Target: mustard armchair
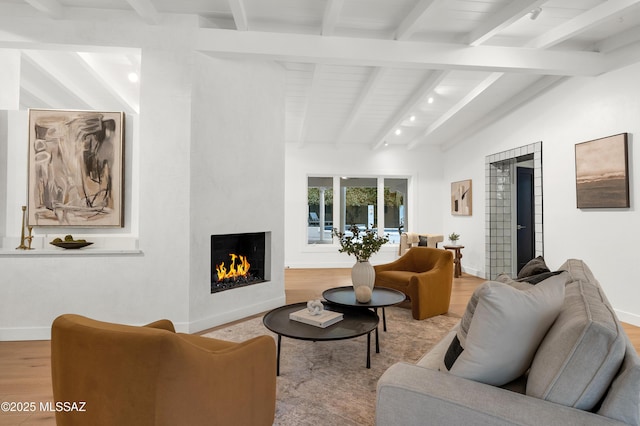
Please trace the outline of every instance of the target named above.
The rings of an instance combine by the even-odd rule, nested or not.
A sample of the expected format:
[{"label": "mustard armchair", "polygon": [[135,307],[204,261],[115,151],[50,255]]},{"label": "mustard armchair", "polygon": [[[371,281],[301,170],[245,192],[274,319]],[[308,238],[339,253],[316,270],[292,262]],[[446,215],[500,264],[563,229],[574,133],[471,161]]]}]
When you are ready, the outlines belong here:
[{"label": "mustard armchair", "polygon": [[260,336],[241,343],[235,343],[175,332],[173,324],[167,320],[161,320],[142,327],[122,325],[98,321],[77,315],[65,314],[55,319],[52,325],[51,347],[52,377],[54,401],[64,408],[56,412],[56,425],[164,426],[185,425],[272,425],[275,417],[276,385],[276,352],[274,338],[267,336]]},{"label": "mustard armchair", "polygon": [[450,301],[453,276],[453,254],[447,250],[425,247],[412,247],[402,256],[393,262],[374,266],[376,274],[374,286],[392,288],[401,291],[410,299],[413,318],[420,320],[448,312]]}]

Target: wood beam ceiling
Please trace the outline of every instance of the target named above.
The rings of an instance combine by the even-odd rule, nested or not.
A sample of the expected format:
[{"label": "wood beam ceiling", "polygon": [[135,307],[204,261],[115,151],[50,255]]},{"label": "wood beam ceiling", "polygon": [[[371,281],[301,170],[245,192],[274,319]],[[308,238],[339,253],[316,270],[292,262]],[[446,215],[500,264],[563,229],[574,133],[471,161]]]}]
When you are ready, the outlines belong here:
[{"label": "wood beam ceiling", "polygon": [[410,42],[404,41],[350,38],[346,37],[327,37],[299,34],[286,34],[259,32],[242,32],[218,29],[199,29],[196,44],[196,50],[215,56],[239,58],[256,58],[295,62],[369,66],[386,66],[400,68],[433,69],[452,69],[497,72],[521,72],[545,75],[599,75],[602,71],[602,55],[596,52],[570,51],[548,51],[514,47],[490,46],[471,46],[459,44]]}]

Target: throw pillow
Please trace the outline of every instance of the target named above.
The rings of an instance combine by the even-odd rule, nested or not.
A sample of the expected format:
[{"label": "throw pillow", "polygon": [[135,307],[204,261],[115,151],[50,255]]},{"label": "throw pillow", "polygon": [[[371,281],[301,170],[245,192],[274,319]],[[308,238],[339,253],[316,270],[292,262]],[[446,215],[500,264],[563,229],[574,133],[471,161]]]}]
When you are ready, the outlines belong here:
[{"label": "throw pillow", "polygon": [[[466,337],[480,296],[480,292],[482,291],[482,286],[479,286],[473,293],[468,303],[460,323],[460,326],[457,335],[459,341],[463,347],[466,341]],[[519,290],[526,290],[534,286],[528,283],[518,282],[510,278],[505,274],[501,274],[496,279],[496,281],[506,284]]]},{"label": "throw pillow", "polygon": [[518,272],[517,277],[519,279],[535,275],[546,272],[550,272],[550,270],[547,266],[542,256],[539,256],[529,261],[526,265],[524,265],[522,269]]},{"label": "throw pillow", "polygon": [[418,246],[428,246],[428,238],[425,236],[419,236],[419,241]]},{"label": "throw pillow", "polygon": [[[462,350],[449,369],[450,373],[469,379],[497,386],[503,385],[521,376],[529,367],[539,344],[559,313],[564,299],[564,288],[568,277],[567,273],[554,276],[527,290],[522,291],[505,284],[493,281],[486,282],[477,289],[478,299],[466,337],[458,340]],[[451,348],[452,353],[456,350]]]},{"label": "throw pillow", "polygon": [[[462,317],[455,337],[452,341],[445,355],[444,364],[440,369],[444,371],[450,369],[457,358],[462,352],[466,341],[466,337],[477,305],[481,289],[481,285],[473,292]],[[526,290],[534,286],[526,282],[519,282],[512,279],[506,274],[499,274],[495,281],[506,284],[520,290]]]}]

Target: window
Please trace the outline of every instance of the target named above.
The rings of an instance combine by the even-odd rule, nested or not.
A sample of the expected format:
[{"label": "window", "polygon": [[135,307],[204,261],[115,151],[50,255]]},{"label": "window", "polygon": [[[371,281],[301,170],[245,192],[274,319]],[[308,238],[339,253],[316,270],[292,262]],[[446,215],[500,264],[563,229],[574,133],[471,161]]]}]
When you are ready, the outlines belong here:
[{"label": "window", "polygon": [[[355,225],[363,229],[375,229],[389,236],[391,243],[399,243],[400,233],[406,231],[408,220],[407,200],[408,196],[408,178],[358,177],[339,176],[327,177],[308,177],[307,196],[308,200],[307,227],[307,244],[333,244],[332,229],[336,228],[348,234],[350,226]],[[337,193],[337,200],[333,195]]]},{"label": "window", "polygon": [[340,180],[340,189],[342,204],[342,213],[340,217],[340,228],[342,232],[347,232],[352,225],[356,225],[363,230],[376,228],[378,223],[377,218],[377,178],[356,178],[342,177]]},{"label": "window", "polygon": [[307,240],[309,244],[332,244],[333,214],[333,177],[308,177],[308,195]]},{"label": "window", "polygon": [[384,178],[384,221],[385,233],[389,235],[390,243],[399,243],[400,239],[400,234],[406,230],[407,216],[406,200],[408,191],[408,179]]}]

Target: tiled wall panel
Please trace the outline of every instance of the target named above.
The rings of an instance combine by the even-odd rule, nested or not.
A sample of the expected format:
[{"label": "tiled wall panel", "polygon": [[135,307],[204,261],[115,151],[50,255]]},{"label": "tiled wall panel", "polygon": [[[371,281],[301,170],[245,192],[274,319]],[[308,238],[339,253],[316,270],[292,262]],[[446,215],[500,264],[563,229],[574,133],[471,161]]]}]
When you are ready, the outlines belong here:
[{"label": "tiled wall panel", "polygon": [[487,156],[485,162],[485,198],[487,211],[485,217],[486,221],[485,230],[486,279],[493,279],[502,272],[513,276],[516,272],[513,264],[514,238],[513,231],[516,225],[512,212],[512,170],[519,157],[533,154],[534,172],[535,248],[535,256],[543,255],[542,164],[542,141],[529,145]]}]

